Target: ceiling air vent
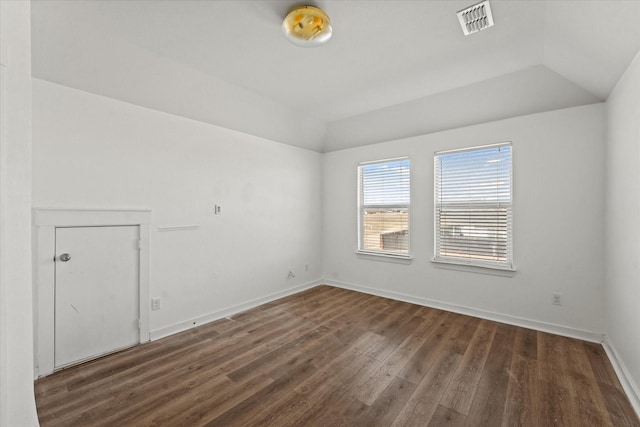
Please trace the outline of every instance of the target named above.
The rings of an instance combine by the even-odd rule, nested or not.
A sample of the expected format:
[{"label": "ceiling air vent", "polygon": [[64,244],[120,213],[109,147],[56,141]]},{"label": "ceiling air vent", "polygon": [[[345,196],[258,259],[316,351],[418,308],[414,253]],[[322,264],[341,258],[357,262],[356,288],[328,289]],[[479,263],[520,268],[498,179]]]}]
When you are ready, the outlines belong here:
[{"label": "ceiling air vent", "polygon": [[490,7],[488,0],[486,0],[457,12],[458,19],[465,35],[471,34],[490,27],[494,25],[494,23]]}]

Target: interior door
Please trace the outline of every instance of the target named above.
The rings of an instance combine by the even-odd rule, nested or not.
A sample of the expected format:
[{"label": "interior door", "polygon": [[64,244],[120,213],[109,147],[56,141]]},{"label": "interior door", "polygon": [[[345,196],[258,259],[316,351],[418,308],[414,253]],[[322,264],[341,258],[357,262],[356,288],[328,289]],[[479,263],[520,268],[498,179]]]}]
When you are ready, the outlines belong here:
[{"label": "interior door", "polygon": [[92,358],[139,343],[139,226],[114,226],[110,227],[72,227],[56,228],[55,289],[55,355],[54,363],[57,368]]}]

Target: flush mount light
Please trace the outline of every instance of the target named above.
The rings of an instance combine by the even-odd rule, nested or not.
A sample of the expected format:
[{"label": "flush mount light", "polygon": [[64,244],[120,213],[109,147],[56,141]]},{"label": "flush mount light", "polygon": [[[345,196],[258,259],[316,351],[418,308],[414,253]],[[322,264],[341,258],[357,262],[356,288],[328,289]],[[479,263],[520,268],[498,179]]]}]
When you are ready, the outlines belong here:
[{"label": "flush mount light", "polygon": [[297,45],[305,47],[315,47],[325,43],[331,38],[332,33],[332,29],[329,16],[322,10],[313,6],[297,6],[289,11],[283,21],[282,25],[282,29],[286,37],[292,42]]},{"label": "flush mount light", "polygon": [[494,25],[492,14],[488,0],[486,0],[457,12],[457,16],[465,36],[490,27]]}]

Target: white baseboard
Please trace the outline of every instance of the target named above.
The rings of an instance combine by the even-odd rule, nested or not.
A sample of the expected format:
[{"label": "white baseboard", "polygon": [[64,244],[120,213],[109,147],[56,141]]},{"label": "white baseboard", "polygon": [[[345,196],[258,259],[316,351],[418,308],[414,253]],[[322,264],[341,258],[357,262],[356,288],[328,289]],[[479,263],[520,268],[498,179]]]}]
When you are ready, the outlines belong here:
[{"label": "white baseboard", "polygon": [[398,293],[332,280],[325,280],[324,283],[333,286],[397,300],[448,311],[456,313],[526,328],[596,343],[602,343],[605,334],[582,330],[564,326],[508,315],[462,306],[451,304],[425,298]]},{"label": "white baseboard", "polygon": [[636,414],[640,417],[640,389],[633,379],[610,339],[606,334],[593,332],[527,319],[460,306],[423,298],[347,283],[326,279],[323,283],[333,286],[406,302],[444,310],[480,318],[499,322],[568,337],[601,344],[605,351]]},{"label": "white baseboard", "polygon": [[281,298],[312,288],[322,283],[322,279],[303,284],[278,292],[258,298],[213,312],[171,325],[165,327],[150,331],[150,340],[152,341],[208,323],[212,322],[249,309],[272,301]]},{"label": "white baseboard", "polygon": [[603,345],[605,351],[610,361],[631,404],[640,419],[640,389],[639,385],[635,383],[627,368],[609,337],[605,334]]},{"label": "white baseboard", "polygon": [[582,340],[602,344],[624,389],[636,413],[640,416],[640,390],[633,380],[614,346],[605,334],[577,329],[538,321],[451,304],[429,299],[332,280],[316,280],[282,291],[258,298],[182,322],[155,330],[150,332],[150,339],[155,340],[205,324],[249,309],[323,284],[392,299],[411,303],[484,319]]}]

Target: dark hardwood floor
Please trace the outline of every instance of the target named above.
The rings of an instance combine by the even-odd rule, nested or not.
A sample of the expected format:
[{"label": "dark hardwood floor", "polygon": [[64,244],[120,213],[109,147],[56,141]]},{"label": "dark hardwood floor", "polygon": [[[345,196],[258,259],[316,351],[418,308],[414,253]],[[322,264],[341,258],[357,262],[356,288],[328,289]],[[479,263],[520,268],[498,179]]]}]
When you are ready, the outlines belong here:
[{"label": "dark hardwood floor", "polygon": [[41,426],[442,426],[640,426],[609,362],[600,345],[327,286],[321,286],[185,332],[57,372],[34,383]]}]

